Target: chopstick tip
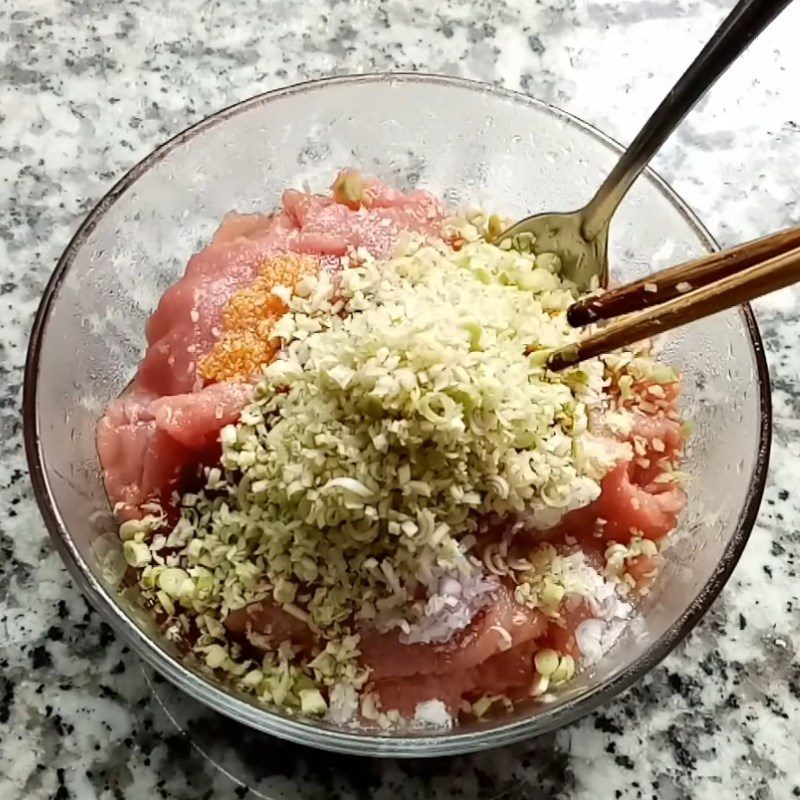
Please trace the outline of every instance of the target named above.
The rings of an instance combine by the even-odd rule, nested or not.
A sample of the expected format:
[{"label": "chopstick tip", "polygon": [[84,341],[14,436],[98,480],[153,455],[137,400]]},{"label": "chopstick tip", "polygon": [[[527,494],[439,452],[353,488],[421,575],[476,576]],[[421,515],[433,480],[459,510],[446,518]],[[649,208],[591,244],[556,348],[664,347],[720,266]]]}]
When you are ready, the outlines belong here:
[{"label": "chopstick tip", "polygon": [[579,300],[571,305],[567,310],[566,318],[569,324],[573,327],[582,327],[592,323],[598,321],[599,317],[591,307],[590,302]]}]

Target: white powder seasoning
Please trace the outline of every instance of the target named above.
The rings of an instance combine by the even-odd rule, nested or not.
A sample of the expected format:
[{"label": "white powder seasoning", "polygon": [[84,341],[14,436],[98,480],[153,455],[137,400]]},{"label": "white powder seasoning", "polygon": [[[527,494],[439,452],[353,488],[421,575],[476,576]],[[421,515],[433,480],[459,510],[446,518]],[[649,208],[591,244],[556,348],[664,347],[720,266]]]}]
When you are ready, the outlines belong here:
[{"label": "white powder seasoning", "polygon": [[427,728],[431,727],[448,729],[452,727],[454,722],[444,703],[439,700],[431,700],[420,703],[416,706],[414,718],[415,727],[422,727]]},{"label": "white powder seasoning", "polygon": [[602,582],[596,589],[589,602],[595,617],[583,621],[576,627],[575,638],[585,664],[595,663],[612,647],[623,631],[632,614],[632,606],[620,598],[615,584],[600,578]]},{"label": "white powder seasoning", "polygon": [[337,724],[344,724],[350,722],[355,716],[358,709],[358,695],[353,686],[345,683],[338,683],[330,690],[329,707],[326,716],[327,721]]},{"label": "white powder seasoning", "polygon": [[429,585],[430,596],[426,602],[423,616],[418,620],[409,626],[408,632],[401,634],[400,638],[405,644],[441,642],[450,640],[456,632],[467,627],[477,612],[491,602],[494,593],[498,588],[498,583],[475,571],[469,574],[464,574],[454,570],[443,571],[438,569],[439,575],[438,580],[434,577]]}]

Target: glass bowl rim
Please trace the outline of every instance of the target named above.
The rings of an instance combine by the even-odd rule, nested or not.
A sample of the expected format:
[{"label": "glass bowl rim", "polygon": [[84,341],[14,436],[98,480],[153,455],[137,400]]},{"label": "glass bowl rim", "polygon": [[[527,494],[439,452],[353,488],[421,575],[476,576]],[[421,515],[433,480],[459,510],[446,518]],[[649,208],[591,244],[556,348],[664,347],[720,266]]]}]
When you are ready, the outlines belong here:
[{"label": "glass bowl rim", "polygon": [[[325,89],[329,86],[357,86],[378,83],[431,84],[488,94],[543,111],[584,132],[619,154],[624,148],[618,142],[581,119],[553,105],[519,92],[464,78],[412,72],[394,72],[337,76],[307,81],[268,91],[221,109],[171,137],[129,170],[88,213],[62,254],[46,286],[32,326],[24,372],[23,393],[23,430],[26,453],[34,495],[51,537],[76,584],[108,623],[130,643],[136,653],[176,686],[213,709],[258,730],[297,743],[341,753],[387,757],[426,757],[461,754],[506,745],[554,730],[584,716],[625,690],[658,664],[685,638],[711,606],[733,571],[748,540],[757,517],[765,485],[771,445],[772,421],[770,381],[763,343],[750,305],[743,305],[739,310],[747,330],[758,379],[760,420],[758,448],[749,488],[736,528],[709,582],[677,623],[611,681],[602,682],[562,708],[544,708],[532,717],[501,724],[490,730],[459,733],[458,729],[439,735],[371,735],[314,726],[299,719],[286,718],[238,699],[220,685],[195,673],[165,651],[130,620],[110,592],[95,577],[80,554],[60,516],[45,475],[36,404],[40,352],[53,300],[76,255],[102,217],[141,175],[192,137],[256,106],[286,97]],[[684,217],[708,250],[719,250],[718,244],[688,206],[658,174],[648,167],[645,174]]]}]

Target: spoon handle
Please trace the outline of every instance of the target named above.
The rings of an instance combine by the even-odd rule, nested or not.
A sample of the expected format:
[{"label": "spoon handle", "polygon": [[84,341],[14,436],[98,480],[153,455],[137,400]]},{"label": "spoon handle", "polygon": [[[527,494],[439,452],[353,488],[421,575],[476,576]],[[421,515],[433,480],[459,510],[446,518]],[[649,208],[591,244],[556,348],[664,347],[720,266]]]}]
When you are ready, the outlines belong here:
[{"label": "spoon handle", "polygon": [[697,102],[730,65],[788,4],[792,0],[740,0],[687,70],[657,108],[585,208],[582,232],[587,241],[592,241],[606,225],[633,182],[665,141]]}]

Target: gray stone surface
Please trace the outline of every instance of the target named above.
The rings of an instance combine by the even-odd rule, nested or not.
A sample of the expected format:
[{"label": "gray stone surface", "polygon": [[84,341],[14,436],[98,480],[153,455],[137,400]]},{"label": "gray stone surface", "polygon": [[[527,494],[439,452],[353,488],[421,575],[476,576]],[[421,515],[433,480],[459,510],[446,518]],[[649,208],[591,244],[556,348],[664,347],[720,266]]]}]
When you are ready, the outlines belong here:
[{"label": "gray stone surface", "polygon": [[[605,798],[787,798],[800,795],[797,731],[800,727],[800,612],[796,566],[800,518],[800,420],[800,291],[788,289],[756,305],[774,380],[775,431],[770,479],[757,528],[731,581],[702,623],[666,662],[605,709],[547,738],[470,758],[409,763],[365,761],[309,751],[250,733],[181,699],[162,682],[154,695],[139,662],[76,592],[46,535],[27,482],[21,436],[20,403],[24,354],[31,318],[53,264],[84,214],[124,171],[166,138],[219,107],[280,85],[336,73],[395,70],[442,72],[495,82],[559,104],[622,140],[628,140],[732,4],[715,0],[463,0],[420,3],[409,0],[266,0],[127,2],[72,0],[7,1],[0,4],[0,507],[0,797],[104,799],[265,797],[519,800]],[[725,245],[800,221],[800,112],[798,104],[800,7],[794,7],[737,63],[656,158],[656,166]]]}]

